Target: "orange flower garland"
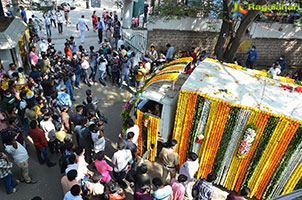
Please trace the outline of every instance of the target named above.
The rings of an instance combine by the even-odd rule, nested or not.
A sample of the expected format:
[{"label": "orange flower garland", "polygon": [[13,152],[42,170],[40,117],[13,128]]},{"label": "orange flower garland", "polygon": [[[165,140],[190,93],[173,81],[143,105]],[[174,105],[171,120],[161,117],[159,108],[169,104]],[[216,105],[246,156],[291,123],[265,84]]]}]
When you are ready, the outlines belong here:
[{"label": "orange flower garland", "polygon": [[163,69],[156,73],[159,74],[160,74],[167,71],[180,70],[184,69],[185,66],[170,66],[172,67],[168,67]]},{"label": "orange flower garland", "polygon": [[176,79],[179,74],[180,73],[164,73],[166,74],[161,74],[154,76],[150,81],[149,80],[145,86],[145,88],[152,83],[159,80],[172,80]]},{"label": "orange flower garland", "polygon": [[179,146],[178,150],[179,158],[179,164],[180,166],[185,162],[186,158],[187,147],[188,145],[191,127],[192,125],[192,120],[193,120],[196,103],[197,98],[197,94],[192,92],[185,92],[189,94],[189,96],[188,105],[186,109],[186,113],[182,130],[181,137],[179,141],[180,142],[178,146]]},{"label": "orange flower garland", "polygon": [[[230,190],[233,190],[234,184],[234,180],[238,175],[238,174],[240,171],[240,163],[242,160],[243,159],[239,159],[237,154],[239,146],[240,146],[240,142],[237,145],[237,149],[234,154],[233,157],[228,173],[224,184],[225,187]],[[250,124],[256,124],[260,114],[258,111],[252,111],[252,113],[251,113],[245,128],[244,130],[246,130],[246,127]],[[238,140],[240,141],[242,140]],[[241,137],[242,139],[242,136]]]},{"label": "orange flower garland", "polygon": [[151,150],[148,156],[148,159],[151,161],[155,161],[155,159],[157,152],[157,146],[158,136],[159,122],[160,118],[156,117],[150,116],[150,125],[148,129],[148,132],[150,128],[150,145],[148,142],[148,146],[147,148],[149,149],[151,144],[155,145],[154,146],[154,149]]},{"label": "orange flower garland", "polygon": [[258,185],[262,177],[261,176],[266,172],[264,172],[270,163],[269,161],[270,159],[274,154],[273,153],[277,146],[278,146],[278,142],[279,142],[286,131],[285,131],[288,126],[289,122],[287,120],[283,119],[282,120],[282,121],[278,123],[278,124],[270,140],[264,153],[261,158],[259,163],[252,177],[248,187],[251,189],[251,192],[249,196],[253,196],[255,193]]},{"label": "orange flower garland", "polygon": [[240,164],[240,167],[236,176],[234,180],[235,186],[235,191],[239,192],[240,187],[245,175],[249,165],[255,152],[260,140],[266,125],[270,116],[268,114],[262,113],[261,113],[256,124],[256,125],[259,129],[258,134],[257,132],[257,137],[253,146],[246,159],[242,160]]},{"label": "orange flower garland", "polygon": [[141,123],[143,115],[143,111],[142,113],[138,108],[137,110],[137,116],[136,125],[138,125],[139,129],[138,145],[137,148],[138,155],[142,156],[143,152],[143,148],[142,143],[143,145],[142,136],[142,123]]},{"label": "orange flower garland", "polygon": [[[206,148],[210,138],[211,138],[211,132],[216,115],[217,111],[218,113],[219,101],[214,101],[211,103],[211,107],[210,109],[208,118],[204,133],[204,141],[201,146],[199,156],[200,166],[202,165],[205,156],[206,158],[208,152]],[[197,177],[200,177],[202,173],[202,167],[200,167],[199,168]],[[204,178],[206,177],[201,177]]]},{"label": "orange flower garland", "polygon": [[221,139],[228,117],[230,109],[230,106],[223,102],[221,102],[218,109],[221,112],[217,112],[215,121],[213,126],[214,126],[210,134],[213,135],[207,145],[206,151],[208,151],[206,156],[205,157],[201,167],[202,168],[201,177],[206,177],[211,171],[214,161],[216,154],[218,150]]},{"label": "orange flower garland", "polygon": [[287,148],[293,136],[297,130],[299,126],[299,124],[290,122],[287,129],[285,131],[282,138],[279,142],[278,145],[270,158],[270,160],[266,161],[270,163],[266,170],[264,172],[259,178],[260,179],[257,183],[259,184],[255,186],[256,193],[255,191],[255,196],[259,199],[261,198],[264,191],[272,176],[275,171],[276,168]]},{"label": "orange flower garland", "polygon": [[170,62],[164,66],[168,66],[179,63],[189,63],[194,60],[193,59],[192,57],[186,57],[182,58],[179,58]]}]

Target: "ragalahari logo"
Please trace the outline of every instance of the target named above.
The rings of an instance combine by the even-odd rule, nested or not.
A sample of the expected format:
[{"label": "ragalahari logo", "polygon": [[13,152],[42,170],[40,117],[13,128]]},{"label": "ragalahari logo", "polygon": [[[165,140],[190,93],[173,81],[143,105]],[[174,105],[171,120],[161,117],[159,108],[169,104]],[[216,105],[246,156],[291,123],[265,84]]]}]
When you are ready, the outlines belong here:
[{"label": "ragalahari logo", "polygon": [[232,17],[234,18],[238,16],[242,16],[243,14],[247,14],[248,11],[243,9],[240,3],[240,0],[233,0],[233,3],[234,7],[232,11],[233,13]]}]

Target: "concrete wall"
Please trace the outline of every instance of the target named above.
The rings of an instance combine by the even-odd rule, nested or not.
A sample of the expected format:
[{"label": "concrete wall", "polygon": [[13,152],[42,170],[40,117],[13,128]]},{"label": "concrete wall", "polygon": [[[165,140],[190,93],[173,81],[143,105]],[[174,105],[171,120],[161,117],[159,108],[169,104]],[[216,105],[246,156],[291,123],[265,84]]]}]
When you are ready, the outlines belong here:
[{"label": "concrete wall", "polygon": [[[151,44],[155,45],[157,50],[166,50],[165,44],[168,43],[175,47],[176,51],[183,50],[191,50],[192,47],[199,47],[206,50],[210,55],[213,50],[218,33],[208,32],[189,31],[167,30],[158,30],[155,29],[148,31],[148,36],[147,49],[149,50]],[[280,55],[285,55],[288,65],[302,66],[302,39],[282,39],[260,38],[251,38],[247,36],[243,39],[252,39],[252,45],[255,45],[257,47],[258,55],[258,59],[256,63],[256,67],[258,65],[262,66],[271,65],[274,61],[280,57]],[[236,56],[241,63],[245,65],[246,55],[244,54],[238,54]]]}]

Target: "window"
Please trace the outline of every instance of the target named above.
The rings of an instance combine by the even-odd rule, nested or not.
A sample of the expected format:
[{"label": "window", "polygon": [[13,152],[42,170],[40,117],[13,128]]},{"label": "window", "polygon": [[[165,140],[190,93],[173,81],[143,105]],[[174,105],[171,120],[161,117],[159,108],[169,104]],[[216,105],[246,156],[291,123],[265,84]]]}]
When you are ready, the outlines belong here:
[{"label": "window", "polygon": [[162,108],[163,106],[162,104],[152,100],[147,100],[147,103],[143,102],[141,103],[145,103],[141,108],[140,110],[145,113],[149,113],[156,116],[161,117]]}]

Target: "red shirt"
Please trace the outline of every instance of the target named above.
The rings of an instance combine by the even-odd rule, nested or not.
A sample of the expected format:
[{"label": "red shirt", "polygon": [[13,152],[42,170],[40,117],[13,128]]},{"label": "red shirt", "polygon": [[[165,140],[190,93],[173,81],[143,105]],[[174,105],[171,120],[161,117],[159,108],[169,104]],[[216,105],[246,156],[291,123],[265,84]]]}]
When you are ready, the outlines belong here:
[{"label": "red shirt", "polygon": [[33,130],[30,126],[29,129],[30,136],[32,139],[34,143],[34,145],[37,149],[41,149],[47,146],[48,146],[47,140],[46,140],[44,132],[39,128],[38,127],[34,129]]},{"label": "red shirt", "polygon": [[64,51],[66,55],[66,57],[72,58],[72,52],[70,48],[66,47],[65,46]]}]

